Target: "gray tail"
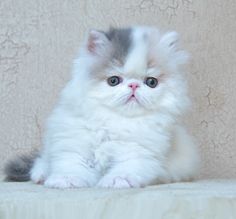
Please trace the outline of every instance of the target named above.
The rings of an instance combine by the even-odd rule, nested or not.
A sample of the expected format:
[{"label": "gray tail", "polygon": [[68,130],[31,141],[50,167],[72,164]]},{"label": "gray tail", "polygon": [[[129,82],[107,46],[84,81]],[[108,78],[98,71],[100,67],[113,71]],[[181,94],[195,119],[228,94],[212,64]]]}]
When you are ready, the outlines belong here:
[{"label": "gray tail", "polygon": [[5,167],[4,172],[6,176],[5,180],[8,181],[14,181],[18,182],[29,181],[30,179],[30,171],[33,165],[34,161],[37,156],[36,154],[32,154],[27,156],[25,155],[17,157],[13,160],[11,160],[7,163]]}]

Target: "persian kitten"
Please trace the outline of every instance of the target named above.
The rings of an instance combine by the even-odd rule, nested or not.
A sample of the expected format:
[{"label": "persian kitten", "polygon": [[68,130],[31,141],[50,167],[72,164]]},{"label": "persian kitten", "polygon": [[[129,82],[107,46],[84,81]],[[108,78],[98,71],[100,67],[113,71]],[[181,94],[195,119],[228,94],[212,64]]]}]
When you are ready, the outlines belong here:
[{"label": "persian kitten", "polygon": [[22,157],[6,165],[7,180],[23,181],[31,179],[34,183],[41,183],[48,187],[59,188],[84,187],[104,187],[119,188],[142,187],[159,183],[165,183],[191,179],[195,174],[198,164],[198,153],[191,138],[181,124],[181,116],[189,106],[189,100],[187,96],[186,82],[180,67],[187,61],[187,54],[178,48],[178,35],[174,32],[161,33],[156,28],[148,27],[132,27],[121,29],[112,28],[107,32],[90,30],[78,57],[74,62],[72,78],[62,92],[59,101],[48,120],[42,150],[34,157]]}]

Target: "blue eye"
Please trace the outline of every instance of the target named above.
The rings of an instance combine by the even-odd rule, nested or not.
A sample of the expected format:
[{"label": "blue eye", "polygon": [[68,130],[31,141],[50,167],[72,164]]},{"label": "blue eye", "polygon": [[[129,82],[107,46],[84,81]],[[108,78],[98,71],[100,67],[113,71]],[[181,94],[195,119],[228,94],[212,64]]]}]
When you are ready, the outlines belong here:
[{"label": "blue eye", "polygon": [[107,83],[111,86],[115,86],[121,83],[122,81],[120,77],[116,76],[112,76],[107,79]]},{"label": "blue eye", "polygon": [[158,80],[156,78],[152,77],[148,77],[146,78],[144,83],[151,88],[155,88],[158,84]]}]

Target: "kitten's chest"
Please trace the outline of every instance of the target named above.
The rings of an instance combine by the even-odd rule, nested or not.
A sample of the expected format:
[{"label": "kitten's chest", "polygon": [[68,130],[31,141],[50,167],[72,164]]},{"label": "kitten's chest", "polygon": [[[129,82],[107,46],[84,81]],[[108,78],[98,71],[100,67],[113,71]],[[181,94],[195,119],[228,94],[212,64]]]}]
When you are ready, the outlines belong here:
[{"label": "kitten's chest", "polygon": [[[149,119],[135,118],[128,118],[112,117],[108,117],[110,118],[97,119],[93,119],[93,125],[90,127],[93,131],[96,137],[96,141],[99,142],[111,141],[130,142],[135,142],[141,144],[146,144],[151,141],[152,142],[156,141],[156,138],[158,138],[158,134],[161,130],[157,123],[154,121]],[[88,127],[92,123],[87,123]]]}]

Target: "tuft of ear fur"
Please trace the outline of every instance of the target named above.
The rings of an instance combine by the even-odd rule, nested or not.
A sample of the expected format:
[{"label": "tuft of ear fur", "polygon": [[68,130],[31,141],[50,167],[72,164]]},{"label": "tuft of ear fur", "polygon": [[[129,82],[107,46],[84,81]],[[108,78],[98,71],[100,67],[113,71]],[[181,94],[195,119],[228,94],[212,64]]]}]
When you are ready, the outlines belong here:
[{"label": "tuft of ear fur", "polygon": [[186,64],[189,59],[189,57],[188,53],[180,49],[179,35],[177,32],[173,31],[172,32],[168,32],[164,34],[161,38],[159,42],[159,47],[161,47],[163,51],[172,63],[175,63],[175,65],[181,65]]},{"label": "tuft of ear fur", "polygon": [[103,56],[109,51],[110,45],[111,44],[109,40],[106,36],[104,32],[95,30],[90,30],[88,35],[86,44],[86,48],[89,53],[93,55],[100,56],[102,57]]},{"label": "tuft of ear fur", "polygon": [[174,32],[168,32],[162,36],[161,40],[160,38],[160,43],[166,47],[167,48],[171,50],[176,50],[178,49],[179,35],[178,33],[173,31]]}]

